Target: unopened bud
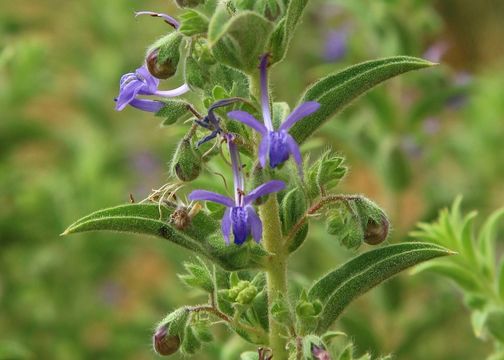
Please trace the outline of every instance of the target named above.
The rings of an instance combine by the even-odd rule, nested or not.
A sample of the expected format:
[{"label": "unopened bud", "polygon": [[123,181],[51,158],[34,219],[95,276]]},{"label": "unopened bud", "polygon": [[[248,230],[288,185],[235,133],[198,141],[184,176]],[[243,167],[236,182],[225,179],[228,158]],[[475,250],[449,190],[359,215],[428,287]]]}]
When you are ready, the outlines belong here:
[{"label": "unopened bud", "polygon": [[365,242],[370,245],[376,245],[381,243],[386,240],[389,230],[389,222],[387,218],[383,215],[381,222],[376,222],[372,219],[369,219],[365,230],[364,241]]},{"label": "unopened bud", "polygon": [[176,4],[180,7],[184,8],[187,7],[191,7],[189,8],[195,7],[199,5],[201,5],[205,3],[205,0],[176,0]]},{"label": "unopened bud", "polygon": [[174,354],[179,349],[180,345],[180,340],[179,336],[175,335],[168,335],[168,323],[157,328],[155,333],[153,337],[153,345],[154,349],[159,355],[166,356]]},{"label": "unopened bud", "polygon": [[370,200],[362,197],[363,198],[358,199],[355,204],[357,208],[361,218],[364,234],[364,242],[371,245],[376,245],[385,241],[388,235],[390,226],[389,221],[384,211],[376,204]]},{"label": "unopened bud", "polygon": [[192,181],[198,177],[200,173],[202,160],[201,157],[191,145],[190,141],[184,138],[179,144],[173,159],[171,168],[172,172],[176,175],[179,180],[186,182]]},{"label": "unopened bud", "polygon": [[176,72],[180,56],[180,46],[183,36],[177,32],[173,32],[168,35],[157,42],[153,49],[147,55],[146,61],[149,72],[155,77],[159,79],[167,79],[173,76]]}]

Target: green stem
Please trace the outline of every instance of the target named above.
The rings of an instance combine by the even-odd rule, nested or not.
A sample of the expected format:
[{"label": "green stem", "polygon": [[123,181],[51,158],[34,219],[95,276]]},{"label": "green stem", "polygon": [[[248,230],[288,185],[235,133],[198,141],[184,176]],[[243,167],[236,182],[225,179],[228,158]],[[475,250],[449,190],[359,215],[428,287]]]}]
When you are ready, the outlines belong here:
[{"label": "green stem", "polygon": [[[275,321],[271,315],[271,306],[280,293],[288,300],[287,291],[287,269],[288,251],[283,242],[279,212],[279,207],[276,195],[270,195],[267,201],[259,207],[259,213],[263,226],[263,235],[262,240],[265,249],[272,254],[266,261],[265,267],[267,283],[269,318],[269,345],[271,349],[275,360],[288,360],[288,353],[286,349],[287,341],[287,337],[286,328],[281,324]],[[250,93],[254,96],[257,101],[260,101],[260,73],[257,71],[249,76]]]},{"label": "green stem", "polygon": [[[272,304],[281,293],[287,300],[287,265],[288,253],[282,243],[281,223],[279,216],[279,208],[276,196],[271,195],[267,201],[260,207],[259,212],[263,225],[263,243],[266,250],[272,254],[268,259],[266,263],[267,287],[269,304],[268,308],[271,309]],[[269,313],[269,344],[273,352],[274,358],[278,360],[287,360],[288,354],[286,349],[287,341],[287,334],[283,325],[275,321]]]}]

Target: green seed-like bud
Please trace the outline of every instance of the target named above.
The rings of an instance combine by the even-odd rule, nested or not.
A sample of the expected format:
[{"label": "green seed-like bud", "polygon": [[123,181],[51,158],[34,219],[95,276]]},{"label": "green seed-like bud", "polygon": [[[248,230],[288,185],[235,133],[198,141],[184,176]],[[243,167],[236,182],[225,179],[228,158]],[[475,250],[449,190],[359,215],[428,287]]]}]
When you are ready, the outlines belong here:
[{"label": "green seed-like bud", "polygon": [[175,1],[178,6],[183,8],[188,7],[190,8],[195,7],[199,5],[201,5],[205,3],[205,0],[175,0]]},{"label": "green seed-like bud", "polygon": [[157,328],[155,333],[153,337],[153,345],[154,349],[159,355],[166,356],[174,354],[179,349],[180,345],[180,337],[176,335],[172,335],[168,334],[168,323]]},{"label": "green seed-like bud", "polygon": [[167,79],[173,76],[176,72],[180,56],[180,45],[184,36],[177,32],[173,32],[158,41],[148,53],[146,61],[149,72],[155,77],[159,79]]},{"label": "green seed-like bud", "polygon": [[381,208],[373,202],[365,198],[360,198],[355,204],[360,215],[364,233],[364,242],[371,245],[376,245],[385,241],[388,235],[390,225],[387,216]]},{"label": "green seed-like bud", "polygon": [[249,286],[240,292],[236,298],[236,302],[244,305],[252,302],[257,294],[257,289],[254,285],[249,285]]},{"label": "green seed-like bud", "polygon": [[198,177],[201,171],[201,167],[202,161],[201,157],[196,151],[193,147],[188,139],[183,139],[179,144],[175,154],[172,160],[171,170],[173,174],[175,174],[179,180],[186,182],[192,181]]}]

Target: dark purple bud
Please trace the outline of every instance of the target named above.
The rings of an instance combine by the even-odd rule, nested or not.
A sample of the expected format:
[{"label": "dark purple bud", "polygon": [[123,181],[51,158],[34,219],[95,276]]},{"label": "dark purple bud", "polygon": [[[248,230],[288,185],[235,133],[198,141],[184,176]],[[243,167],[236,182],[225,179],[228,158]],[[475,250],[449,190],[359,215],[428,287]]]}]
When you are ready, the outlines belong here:
[{"label": "dark purple bud", "polygon": [[372,245],[377,245],[385,241],[388,235],[389,229],[389,222],[386,216],[382,216],[381,221],[377,222],[373,219],[369,218],[365,229],[364,240],[367,244]]},{"label": "dark purple bud", "polygon": [[159,355],[166,356],[174,354],[179,349],[181,342],[179,337],[175,335],[169,335],[167,329],[169,324],[166,324],[157,328],[155,333],[153,337],[153,345],[154,349]]},{"label": "dark purple bud", "polygon": [[163,63],[159,63],[158,60],[159,49],[155,49],[149,53],[146,59],[147,66],[149,71],[151,75],[159,79],[167,79],[173,76],[177,70],[177,66],[173,64],[170,60]]}]

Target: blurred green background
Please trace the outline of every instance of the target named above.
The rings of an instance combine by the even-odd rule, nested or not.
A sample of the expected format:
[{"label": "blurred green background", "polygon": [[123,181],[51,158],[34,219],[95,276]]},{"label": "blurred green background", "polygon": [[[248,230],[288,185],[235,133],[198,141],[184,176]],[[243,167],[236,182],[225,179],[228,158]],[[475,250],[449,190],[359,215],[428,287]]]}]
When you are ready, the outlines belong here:
[{"label": "blurred green background", "polygon": [[[167,163],[186,125],[159,128],[159,119],[131,108],[117,114],[113,108],[120,75],[138,68],[148,45],[165,32],[166,23],[152,18],[133,19],[134,10],[151,10],[175,14],[177,10],[171,1],[107,1],[19,0],[0,3],[0,359],[155,359],[149,342],[155,323],[176,306],[203,300],[200,293],[191,294],[175,277],[190,253],[156,239],[120,234],[89,234],[63,238],[58,235],[74,220],[94,210],[127,202],[130,192],[139,200],[167,181]],[[319,152],[330,146],[346,155],[350,171],[341,191],[362,193],[381,204],[390,214],[394,228],[390,242],[404,241],[417,222],[430,220],[459,193],[465,196],[464,206],[485,215],[504,203],[504,2],[457,0],[422,1],[406,0],[312,0],[286,61],[273,70],[274,95],[293,105],[307,84],[328,73],[371,58],[402,54],[428,57],[443,64],[435,69],[403,76],[368,94],[328,125],[303,149]],[[428,275],[402,276],[376,289],[355,303],[336,326],[350,335],[359,350],[382,354],[393,352],[397,359],[483,359],[491,345],[475,338],[459,294],[443,279]],[[304,248],[295,255],[291,266],[292,276],[306,282],[354,254],[342,248],[319,227],[314,226]],[[237,359],[240,350],[251,348],[221,328],[216,341],[198,359]],[[181,83],[180,75],[162,86],[173,87]]]}]

